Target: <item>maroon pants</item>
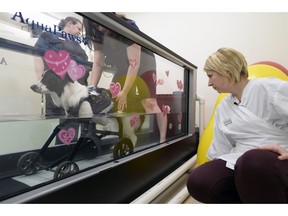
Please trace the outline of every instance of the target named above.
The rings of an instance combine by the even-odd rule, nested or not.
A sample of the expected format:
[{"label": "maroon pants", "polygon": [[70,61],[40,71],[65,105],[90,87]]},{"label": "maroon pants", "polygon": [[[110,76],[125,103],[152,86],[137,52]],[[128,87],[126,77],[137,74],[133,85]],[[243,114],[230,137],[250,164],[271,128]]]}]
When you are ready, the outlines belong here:
[{"label": "maroon pants", "polygon": [[213,160],[202,165],[193,170],[190,175],[187,182],[187,188],[191,196],[200,202],[205,203],[288,203],[288,160],[280,160],[277,158],[278,154],[265,150],[258,150],[254,149],[247,152],[238,159],[235,166],[235,170],[231,170],[225,166],[226,162],[220,159]]}]

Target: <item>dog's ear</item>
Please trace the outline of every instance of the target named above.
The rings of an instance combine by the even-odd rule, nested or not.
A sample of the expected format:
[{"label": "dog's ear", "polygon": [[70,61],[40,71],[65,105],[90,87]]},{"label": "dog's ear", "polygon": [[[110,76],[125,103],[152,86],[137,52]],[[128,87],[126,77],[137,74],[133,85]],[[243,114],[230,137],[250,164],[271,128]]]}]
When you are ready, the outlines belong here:
[{"label": "dog's ear", "polygon": [[69,82],[66,77],[62,78],[56,74],[52,71],[51,70],[47,70],[43,75],[41,81],[46,87],[50,92],[54,92],[60,97],[63,92],[64,92],[64,88],[67,84]]},{"label": "dog's ear", "polygon": [[64,78],[65,81],[66,79],[66,82],[70,82],[74,83],[76,81],[72,80],[72,79],[68,74],[67,72]]}]

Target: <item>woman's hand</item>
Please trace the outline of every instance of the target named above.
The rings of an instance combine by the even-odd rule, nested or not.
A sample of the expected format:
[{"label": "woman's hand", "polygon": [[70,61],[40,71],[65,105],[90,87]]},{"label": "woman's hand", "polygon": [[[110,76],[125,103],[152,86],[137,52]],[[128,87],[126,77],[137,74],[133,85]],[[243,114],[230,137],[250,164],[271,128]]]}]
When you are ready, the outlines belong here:
[{"label": "woman's hand", "polygon": [[127,109],[127,95],[124,91],[120,91],[118,95],[117,96],[116,101],[118,101],[118,111],[122,112],[126,107]]},{"label": "woman's hand", "polygon": [[257,147],[257,149],[268,150],[275,152],[279,154],[278,159],[281,160],[287,160],[288,158],[288,151],[281,147],[281,146],[274,144],[270,144],[272,145],[268,145]]}]

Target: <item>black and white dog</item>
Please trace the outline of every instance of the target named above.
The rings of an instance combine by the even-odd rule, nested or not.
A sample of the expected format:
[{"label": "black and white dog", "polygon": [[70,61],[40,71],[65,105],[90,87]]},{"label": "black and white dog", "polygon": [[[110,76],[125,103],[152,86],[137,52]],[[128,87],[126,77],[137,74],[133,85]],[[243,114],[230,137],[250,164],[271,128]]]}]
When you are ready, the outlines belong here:
[{"label": "black and white dog", "polygon": [[[65,110],[68,116],[90,117],[100,113],[107,113],[112,111],[114,105],[111,99],[110,93],[106,89],[98,88],[96,92],[95,90],[91,91],[87,86],[83,85],[76,81],[74,81],[67,75],[62,78],[52,71],[50,70],[46,70],[43,75],[41,79],[30,87],[34,92],[41,94],[50,94],[52,99],[56,106],[61,107]],[[122,117],[123,131],[123,137],[129,137],[135,147],[137,140],[134,129],[131,125],[131,117]],[[119,130],[119,126],[117,120],[114,118],[109,118],[101,116],[103,117],[95,118],[96,123],[103,125],[112,124],[113,129],[111,130],[114,131]]]},{"label": "black and white dog", "polygon": [[35,92],[41,94],[50,94],[53,101],[56,106],[61,107],[66,111],[67,115],[72,116],[92,116],[93,114],[104,113],[111,111],[113,103],[109,94],[107,90],[102,89],[98,89],[98,92],[95,91],[91,92],[88,87],[83,85],[76,81],[72,81],[72,79],[67,75],[63,78],[60,77],[51,70],[46,70],[43,75],[41,79],[35,84],[31,85],[31,89]]}]

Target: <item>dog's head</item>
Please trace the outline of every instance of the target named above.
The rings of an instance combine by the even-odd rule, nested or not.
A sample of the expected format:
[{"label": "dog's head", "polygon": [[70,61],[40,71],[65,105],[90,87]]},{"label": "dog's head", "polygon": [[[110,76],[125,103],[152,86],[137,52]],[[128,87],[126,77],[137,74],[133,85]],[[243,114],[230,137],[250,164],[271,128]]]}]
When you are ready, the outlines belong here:
[{"label": "dog's head", "polygon": [[63,78],[60,77],[52,71],[50,70],[46,70],[43,74],[41,79],[36,83],[30,86],[31,89],[35,92],[40,94],[44,94],[55,93],[60,97],[64,90],[64,87],[72,80],[68,77],[66,76]]}]

